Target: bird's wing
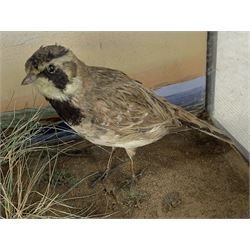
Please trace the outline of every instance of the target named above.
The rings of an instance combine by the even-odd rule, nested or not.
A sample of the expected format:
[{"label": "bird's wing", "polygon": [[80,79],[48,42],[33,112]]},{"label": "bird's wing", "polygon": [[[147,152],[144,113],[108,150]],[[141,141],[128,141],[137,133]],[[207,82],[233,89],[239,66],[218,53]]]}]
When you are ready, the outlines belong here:
[{"label": "bird's wing", "polygon": [[166,101],[156,95],[150,90],[146,88],[139,82],[130,78],[122,72],[110,69],[102,68],[95,68],[93,71],[93,79],[95,83],[94,92],[92,98],[97,98],[91,102],[95,104],[95,115],[97,120],[100,120],[96,123],[111,127],[116,130],[132,131],[139,130],[147,130],[159,126],[163,126],[170,132],[183,126],[192,128],[215,137],[228,143],[232,144],[232,141],[219,129],[205,121],[202,120],[189,112]]},{"label": "bird's wing", "polygon": [[119,71],[103,68],[95,67],[91,67],[92,78],[95,83],[91,96],[91,103],[94,103],[93,112],[95,115],[96,124],[103,126],[107,126],[117,130],[136,129],[149,129],[155,126],[164,124],[165,126],[174,127],[179,126],[180,124],[173,114],[172,109],[168,109],[163,100],[156,96],[152,91],[147,89],[139,82],[130,78],[125,74]]}]

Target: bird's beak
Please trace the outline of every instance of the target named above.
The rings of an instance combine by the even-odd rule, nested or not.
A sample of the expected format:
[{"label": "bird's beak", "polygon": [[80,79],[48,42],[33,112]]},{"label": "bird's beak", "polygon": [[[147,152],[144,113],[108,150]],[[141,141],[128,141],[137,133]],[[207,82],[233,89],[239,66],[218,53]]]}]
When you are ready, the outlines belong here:
[{"label": "bird's beak", "polygon": [[27,74],[27,75],[23,80],[21,84],[22,85],[27,85],[33,83],[37,78],[37,76],[33,74]]}]

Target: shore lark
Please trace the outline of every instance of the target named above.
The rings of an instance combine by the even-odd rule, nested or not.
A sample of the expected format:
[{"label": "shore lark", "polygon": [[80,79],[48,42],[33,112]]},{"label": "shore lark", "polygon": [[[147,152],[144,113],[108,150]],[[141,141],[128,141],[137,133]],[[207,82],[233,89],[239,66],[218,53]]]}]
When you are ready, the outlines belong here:
[{"label": "shore lark", "polygon": [[61,118],[74,130],[81,136],[95,144],[112,147],[112,152],[105,173],[106,175],[110,168],[112,155],[115,148],[124,148],[126,151],[131,161],[131,165],[132,177],[135,178],[133,163],[133,158],[137,148],[155,142],[173,131],[184,126],[196,129],[230,143],[230,141],[220,130],[190,113],[156,96],[154,92],[148,89],[139,82],[131,78],[121,71],[102,67],[89,66],[76,57],[72,51],[56,44],[44,47],[40,47],[25,63],[25,68],[27,75],[22,82],[22,85],[33,84],[53,107]]}]

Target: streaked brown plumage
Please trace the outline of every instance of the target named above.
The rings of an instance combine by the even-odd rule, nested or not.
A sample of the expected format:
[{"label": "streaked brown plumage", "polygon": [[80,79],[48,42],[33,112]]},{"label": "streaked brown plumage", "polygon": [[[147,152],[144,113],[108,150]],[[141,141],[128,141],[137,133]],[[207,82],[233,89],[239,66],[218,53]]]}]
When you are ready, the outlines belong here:
[{"label": "streaked brown plumage", "polygon": [[[100,67],[88,66],[81,61],[70,51],[61,46],[53,45],[52,46],[42,47],[27,61],[25,66],[27,75],[22,84],[27,84],[33,82],[38,89],[52,105],[58,113],[77,133],[93,143],[106,146],[124,148],[128,154],[131,160],[131,166],[133,177],[135,177],[133,169],[133,157],[137,148],[154,142],[160,139],[164,136],[184,126],[194,128],[225,141],[231,143],[229,139],[220,130],[179,107],[169,103],[157,96],[150,90],[137,81],[132,79],[121,71]],[[110,158],[106,173],[110,167],[111,158]]]}]

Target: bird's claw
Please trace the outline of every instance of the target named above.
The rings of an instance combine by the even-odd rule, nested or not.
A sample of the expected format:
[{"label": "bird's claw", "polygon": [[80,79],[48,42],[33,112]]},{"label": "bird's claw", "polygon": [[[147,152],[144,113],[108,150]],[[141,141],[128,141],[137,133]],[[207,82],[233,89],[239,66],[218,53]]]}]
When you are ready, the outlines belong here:
[{"label": "bird's claw", "polygon": [[138,182],[138,177],[137,179],[136,175],[132,175],[130,182],[130,189],[133,189],[136,185]]},{"label": "bird's claw", "polygon": [[105,172],[100,172],[95,175],[93,179],[93,180],[90,181],[90,185],[91,187],[95,187],[98,182],[102,182],[103,181],[108,177],[109,173],[109,171],[103,171]]}]

